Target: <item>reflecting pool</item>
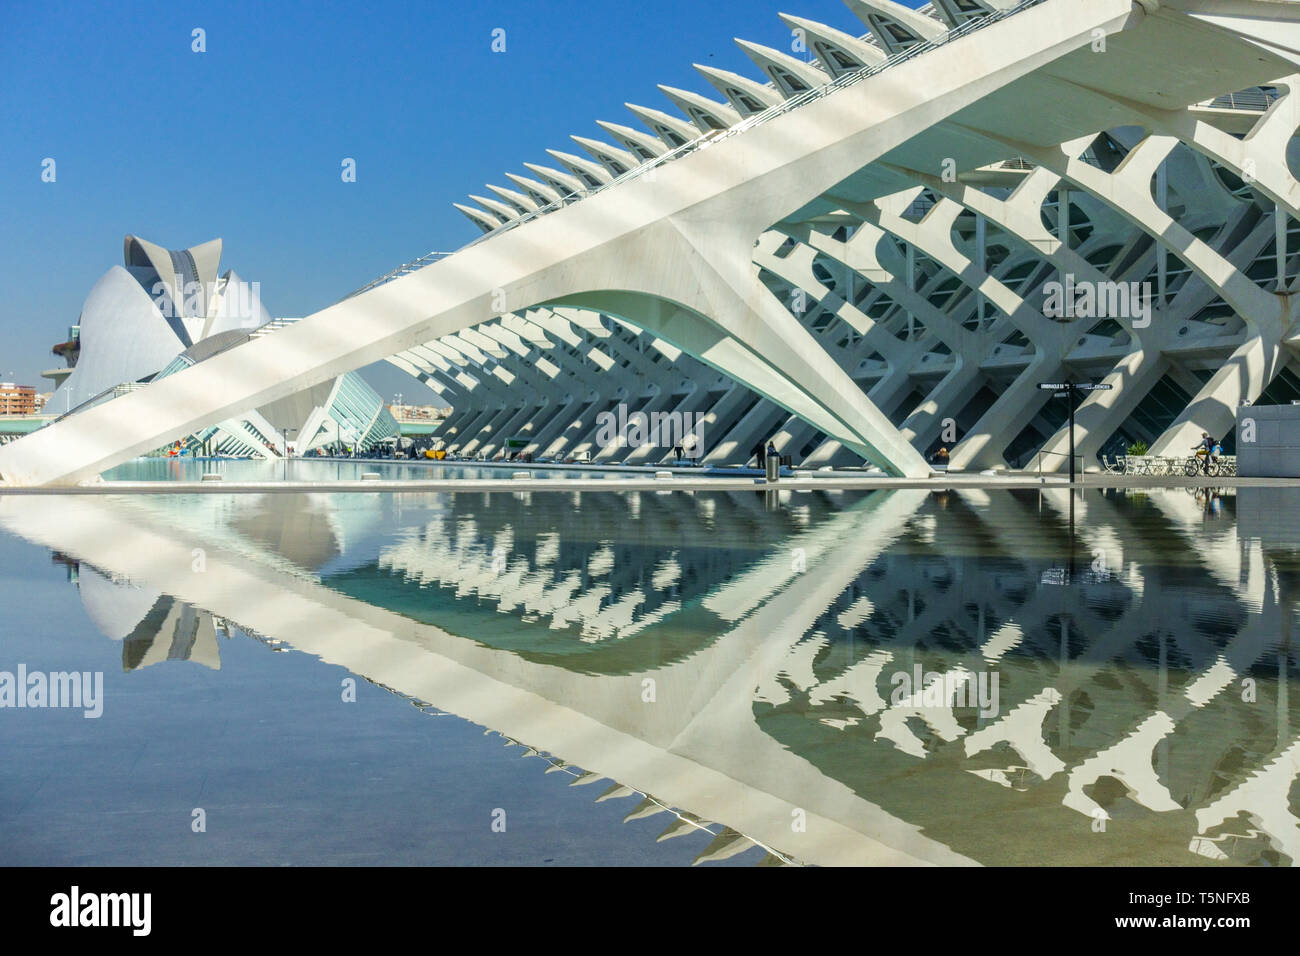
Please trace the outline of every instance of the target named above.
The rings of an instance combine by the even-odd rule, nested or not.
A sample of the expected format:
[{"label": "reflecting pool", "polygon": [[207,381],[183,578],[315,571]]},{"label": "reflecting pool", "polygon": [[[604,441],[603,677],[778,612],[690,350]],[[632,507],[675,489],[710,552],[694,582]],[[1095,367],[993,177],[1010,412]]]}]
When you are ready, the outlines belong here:
[{"label": "reflecting pool", "polygon": [[1300,676],[1291,637],[1300,567],[1300,489],[1038,490],[320,494],[0,497],[0,694],[4,673],[103,672],[102,717],[39,703],[0,709],[0,739],[9,758],[0,779],[0,842],[9,863],[439,863],[1292,865],[1300,850]]}]

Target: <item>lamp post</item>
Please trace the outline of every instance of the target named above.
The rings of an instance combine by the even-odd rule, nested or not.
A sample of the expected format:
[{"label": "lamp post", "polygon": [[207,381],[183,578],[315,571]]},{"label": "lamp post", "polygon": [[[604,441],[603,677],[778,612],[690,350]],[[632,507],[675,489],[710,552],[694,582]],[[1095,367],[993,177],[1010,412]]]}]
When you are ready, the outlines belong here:
[{"label": "lamp post", "polygon": [[297,429],[285,428],[283,433],[284,443],[284,456],[283,458],[284,466],[283,470],[284,480],[287,481],[287,465],[290,454],[290,432],[296,432]]}]

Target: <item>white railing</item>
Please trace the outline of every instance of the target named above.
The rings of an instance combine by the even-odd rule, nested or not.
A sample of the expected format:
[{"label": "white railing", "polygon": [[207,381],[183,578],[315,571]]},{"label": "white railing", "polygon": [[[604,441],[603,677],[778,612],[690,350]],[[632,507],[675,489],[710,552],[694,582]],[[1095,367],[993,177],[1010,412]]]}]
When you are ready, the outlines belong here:
[{"label": "white railing", "polygon": [[1279,96],[1278,90],[1270,88],[1252,88],[1222,95],[1213,99],[1196,104],[1201,107],[1259,112],[1265,112]]}]

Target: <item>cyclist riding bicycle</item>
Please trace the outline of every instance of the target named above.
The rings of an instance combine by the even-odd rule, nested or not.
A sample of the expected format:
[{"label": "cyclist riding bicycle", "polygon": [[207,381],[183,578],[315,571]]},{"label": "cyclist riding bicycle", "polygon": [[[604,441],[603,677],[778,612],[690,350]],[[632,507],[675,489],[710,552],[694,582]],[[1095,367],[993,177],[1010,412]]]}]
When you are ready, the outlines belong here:
[{"label": "cyclist riding bicycle", "polygon": [[1217,443],[1204,431],[1200,442],[1191,448],[1200,460],[1201,470],[1208,475],[1210,462],[1216,459]]}]

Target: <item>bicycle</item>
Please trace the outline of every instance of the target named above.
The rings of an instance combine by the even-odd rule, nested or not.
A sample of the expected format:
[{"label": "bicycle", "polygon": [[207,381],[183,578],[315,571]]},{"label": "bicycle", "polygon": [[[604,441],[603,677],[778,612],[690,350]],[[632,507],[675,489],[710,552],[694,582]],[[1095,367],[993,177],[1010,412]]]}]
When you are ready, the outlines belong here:
[{"label": "bicycle", "polygon": [[1207,461],[1203,455],[1195,455],[1188,458],[1184,466],[1184,472],[1187,477],[1194,477],[1201,475],[1211,477],[1219,475],[1219,464],[1216,459],[1212,457]]}]

